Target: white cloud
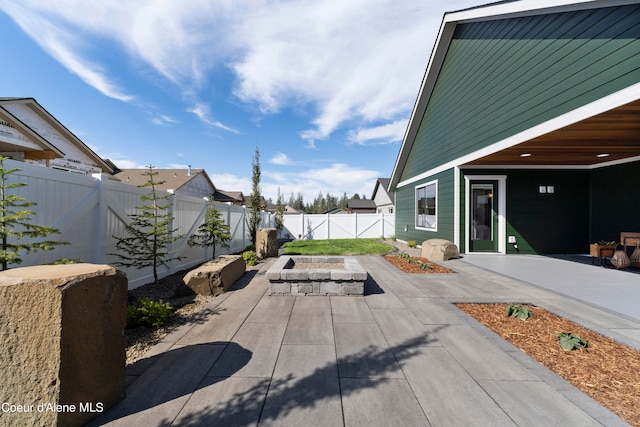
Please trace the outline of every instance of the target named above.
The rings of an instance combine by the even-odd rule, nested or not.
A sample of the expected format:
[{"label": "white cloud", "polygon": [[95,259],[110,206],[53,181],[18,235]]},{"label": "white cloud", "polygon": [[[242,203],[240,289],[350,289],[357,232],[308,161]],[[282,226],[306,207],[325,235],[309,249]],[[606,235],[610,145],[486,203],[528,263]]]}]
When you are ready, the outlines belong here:
[{"label": "white cloud", "polygon": [[105,156],[105,158],[109,158],[118,168],[123,169],[144,169],[149,165],[142,164],[134,160],[129,159],[125,158],[121,158],[118,154],[113,157]]},{"label": "white cloud", "polygon": [[170,116],[161,114],[157,114],[159,115],[155,115],[151,118],[151,122],[156,125],[163,125],[168,123],[170,124],[175,123],[179,122],[178,121]]},{"label": "white cloud", "polygon": [[236,176],[232,174],[227,173],[221,174],[208,174],[217,189],[229,191],[242,191],[246,195],[250,194],[252,184],[250,179],[245,178]]},{"label": "white cloud", "polygon": [[266,198],[276,199],[278,186],[286,201],[292,192],[295,195],[302,193],[305,203],[310,202],[321,192],[325,195],[329,193],[340,198],[345,192],[349,198],[355,193],[366,196],[370,199],[376,180],[381,174],[377,171],[341,163],[337,163],[327,167],[286,173],[263,170],[262,174],[263,178],[261,183],[262,193]]},{"label": "white cloud", "polygon": [[[24,0],[19,3],[0,0],[0,6],[8,13],[47,51],[72,72],[107,96],[127,102],[135,100],[90,56],[90,40],[113,41],[129,54],[129,59],[145,64],[181,89],[186,103],[201,97],[200,91],[219,67],[228,66],[236,75],[235,93],[242,101],[255,104],[263,113],[273,113],[293,104],[310,107],[312,126],[300,135],[312,146],[346,124],[354,124],[359,127],[397,122],[408,118],[445,7],[453,10],[478,4],[478,0],[452,0],[446,3],[421,0],[324,0],[315,2],[266,0],[258,2],[251,0],[191,0],[185,3],[166,0],[142,0],[132,3],[102,0]],[[193,111],[208,125],[234,132],[236,131],[206,114],[198,114],[197,106]]]},{"label": "white cloud", "polygon": [[189,113],[193,113],[195,115],[204,123],[208,126],[215,127],[237,134],[240,133],[236,130],[227,126],[211,117],[210,109],[207,105],[200,103],[195,103],[197,104],[187,110]]},{"label": "white cloud", "polygon": [[349,141],[353,143],[364,145],[386,144],[398,142],[402,141],[406,127],[408,123],[407,120],[398,120],[394,122],[380,126],[365,128],[359,128],[349,132]]},{"label": "white cloud", "polygon": [[292,163],[290,158],[284,153],[280,152],[276,152],[276,153],[269,161],[269,163],[279,165],[287,165]]},{"label": "white cloud", "polygon": [[[131,102],[135,100],[134,96],[127,93],[108,77],[102,66],[90,60],[80,53],[88,47],[83,41],[83,37],[78,37],[76,28],[71,28],[58,20],[64,16],[55,17],[51,15],[62,15],[65,10],[64,5],[53,2],[22,2],[18,3],[2,1],[0,7],[14,19],[18,25],[46,51],[66,68],[85,82],[106,96],[125,102]],[[81,7],[73,9],[75,13],[81,14],[86,9]],[[95,10],[85,16],[96,18]],[[100,15],[102,19],[106,15]]]}]

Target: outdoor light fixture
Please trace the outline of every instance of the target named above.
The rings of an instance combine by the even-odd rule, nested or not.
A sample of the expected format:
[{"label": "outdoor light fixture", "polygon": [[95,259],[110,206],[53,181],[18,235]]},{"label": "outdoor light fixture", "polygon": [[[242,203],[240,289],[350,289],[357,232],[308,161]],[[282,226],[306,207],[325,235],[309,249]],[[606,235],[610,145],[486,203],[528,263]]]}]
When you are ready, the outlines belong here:
[{"label": "outdoor light fixture", "polygon": [[602,154],[597,154],[597,156],[595,157],[601,158],[608,157],[609,155],[609,153],[600,153]]},{"label": "outdoor light fixture", "polygon": [[520,157],[529,157],[533,154],[529,153],[524,153],[520,154]]}]

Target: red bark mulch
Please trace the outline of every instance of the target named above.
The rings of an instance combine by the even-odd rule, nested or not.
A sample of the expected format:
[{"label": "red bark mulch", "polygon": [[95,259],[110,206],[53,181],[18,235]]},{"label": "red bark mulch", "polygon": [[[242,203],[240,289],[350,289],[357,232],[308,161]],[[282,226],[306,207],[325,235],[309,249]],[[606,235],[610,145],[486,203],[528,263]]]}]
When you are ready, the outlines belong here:
[{"label": "red bark mulch", "polygon": [[[383,256],[385,259],[400,270],[406,273],[420,273],[424,274],[443,273],[455,273],[454,271],[433,262],[425,258],[417,257],[402,258],[395,254]],[[420,263],[427,264],[432,268],[421,268]],[[411,262],[411,260],[415,260],[420,262]]]},{"label": "red bark mulch", "polygon": [[[507,304],[482,304],[466,303],[456,305],[468,314],[585,393],[634,426],[640,426],[640,352],[601,335],[580,325],[555,315],[540,307],[525,306],[534,313],[534,317],[524,320],[505,316]],[[589,347],[565,352],[560,346],[558,336],[561,332],[572,333],[589,342]]]}]

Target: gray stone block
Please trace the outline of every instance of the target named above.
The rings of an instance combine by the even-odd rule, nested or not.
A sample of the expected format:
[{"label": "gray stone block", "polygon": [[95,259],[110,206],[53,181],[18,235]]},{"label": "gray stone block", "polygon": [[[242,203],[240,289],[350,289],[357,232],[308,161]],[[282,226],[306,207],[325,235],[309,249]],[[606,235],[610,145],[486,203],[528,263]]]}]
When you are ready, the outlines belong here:
[{"label": "gray stone block", "polygon": [[313,269],[308,271],[308,279],[311,280],[330,280],[332,277],[332,270],[324,269]]},{"label": "gray stone block", "polygon": [[290,294],[291,292],[291,283],[287,282],[270,282],[269,289],[271,294]]},{"label": "gray stone block", "polygon": [[313,284],[310,282],[303,282],[298,284],[298,292],[301,294],[309,294],[313,293]]},{"label": "gray stone block", "polygon": [[330,279],[336,281],[341,281],[352,280],[353,278],[353,272],[345,270],[331,270],[331,275]]},{"label": "gray stone block", "polygon": [[338,295],[342,293],[342,286],[340,283],[332,282],[321,282],[320,285],[320,294]]},{"label": "gray stone block", "polygon": [[364,282],[350,282],[346,283],[342,283],[342,294],[347,295],[363,295],[364,293]]},{"label": "gray stone block", "polygon": [[288,269],[290,270],[283,270],[281,276],[282,280],[293,280],[291,281],[300,280],[308,280],[308,270],[294,270]]}]

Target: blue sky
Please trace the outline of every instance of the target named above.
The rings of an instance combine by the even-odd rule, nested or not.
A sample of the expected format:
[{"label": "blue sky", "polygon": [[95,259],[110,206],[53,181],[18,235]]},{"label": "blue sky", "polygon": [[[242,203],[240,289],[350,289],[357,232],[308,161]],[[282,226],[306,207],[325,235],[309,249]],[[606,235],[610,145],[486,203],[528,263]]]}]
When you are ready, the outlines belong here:
[{"label": "blue sky", "polygon": [[359,194],[370,198],[377,177],[390,177],[417,93],[444,13],[486,3],[466,0],[319,0],[291,1],[249,0],[139,0],[131,2],[116,0],[0,0],[0,38],[3,42],[0,75],[0,97],[32,97],[102,157],[110,159],[121,168],[136,168],[151,164],[159,168],[204,168],[218,189],[251,192],[251,163],[257,143],[260,151],[262,194],[275,200],[278,188],[287,200],[290,194],[302,193],[308,203],[321,192],[337,196]]}]

